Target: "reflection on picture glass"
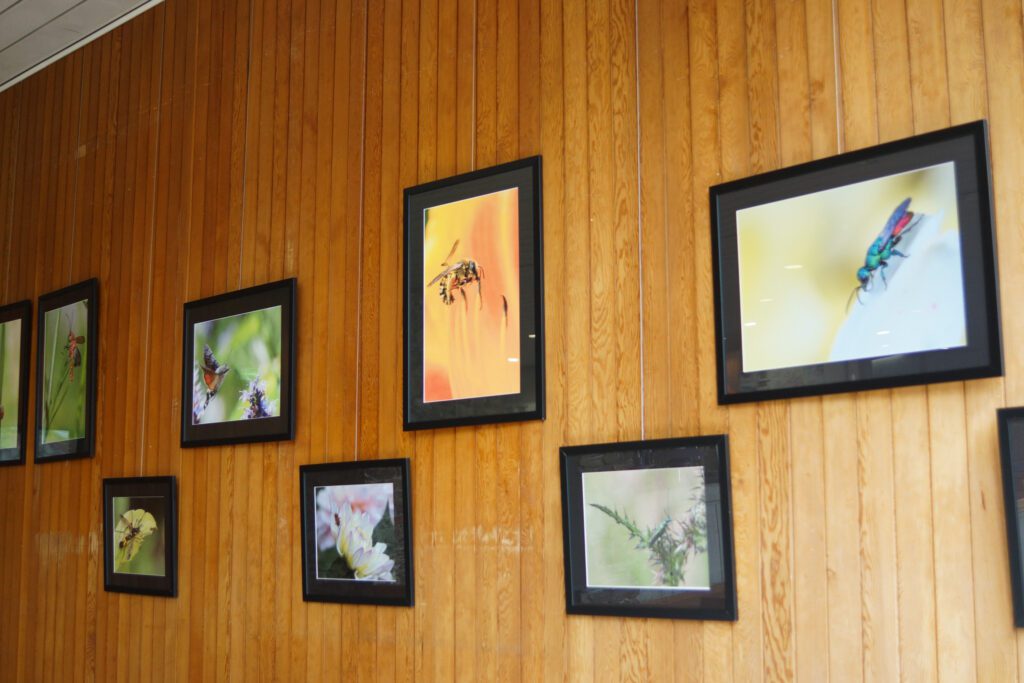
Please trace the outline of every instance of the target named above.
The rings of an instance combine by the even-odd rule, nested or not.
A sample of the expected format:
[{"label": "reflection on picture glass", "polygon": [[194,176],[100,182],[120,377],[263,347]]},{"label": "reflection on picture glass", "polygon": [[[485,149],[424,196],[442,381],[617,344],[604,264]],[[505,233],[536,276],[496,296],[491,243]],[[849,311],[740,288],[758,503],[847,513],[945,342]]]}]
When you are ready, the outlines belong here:
[{"label": "reflection on picture glass", "polygon": [[587,585],[591,587],[650,588],[705,590],[710,589],[707,541],[707,518],[703,466],[585,472],[582,476]]},{"label": "reflection on picture glass", "polygon": [[87,299],[45,312],[44,324],[41,433],[44,444],[80,439],[86,437],[86,418],[87,406],[88,346],[92,340],[87,339],[88,311]]},{"label": "reflection on picture glass", "polygon": [[166,519],[166,500],[158,496],[113,497],[113,537],[114,573],[163,577],[166,573],[165,527]]},{"label": "reflection on picture glass", "polygon": [[394,486],[391,482],[370,484],[343,485],[315,487],[316,574],[318,579],[356,580],[386,582],[397,582],[399,577],[404,576],[403,553],[394,523]]},{"label": "reflection on picture glass", "polygon": [[950,162],[744,209],[737,212],[743,372],[750,372],[959,347],[967,342],[954,162]]},{"label": "reflection on picture glass", "polygon": [[276,306],[194,324],[193,413],[192,424],[209,424],[280,416],[282,324],[282,307]]},{"label": "reflection on picture glass", "polygon": [[18,427],[20,403],[19,391],[20,387],[21,347],[22,321],[17,319],[0,324],[0,459],[18,459],[17,450],[11,450],[6,458],[1,451],[5,449],[18,449]]},{"label": "reflection on picture glass", "polygon": [[520,393],[519,190],[513,188],[493,193],[429,208],[424,211],[424,281],[423,285],[424,365],[424,403]]}]

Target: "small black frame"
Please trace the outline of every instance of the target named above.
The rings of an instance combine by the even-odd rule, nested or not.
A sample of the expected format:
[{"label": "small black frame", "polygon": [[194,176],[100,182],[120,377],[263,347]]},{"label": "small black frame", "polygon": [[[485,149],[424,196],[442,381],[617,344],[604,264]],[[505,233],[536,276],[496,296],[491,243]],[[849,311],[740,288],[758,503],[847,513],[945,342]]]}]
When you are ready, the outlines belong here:
[{"label": "small black frame", "polygon": [[[31,331],[32,303],[26,300],[0,307],[0,325],[17,320],[21,322],[21,329],[19,345],[19,366],[17,410],[17,441],[14,447],[0,448],[0,466],[24,464],[27,436],[28,390],[31,349]],[[0,364],[0,387],[2,387],[5,379],[3,375],[4,367]],[[3,401],[0,401],[0,421],[4,420],[3,411]],[[3,349],[0,347],[0,363],[3,359]]]},{"label": "small black frame", "polygon": [[[997,376],[1003,373],[996,257],[986,121],[978,121],[710,187],[718,400],[724,404]],[[794,351],[820,331],[820,343],[805,355]],[[899,225],[900,210],[910,223]]]},{"label": "small black frame", "polygon": [[[172,476],[155,476],[150,477],[110,478],[103,479],[102,499],[104,563],[104,589],[109,592],[119,592],[171,597],[177,596],[177,498],[176,479]],[[163,507],[165,514],[163,534],[164,544],[164,576],[114,572],[116,550],[114,538],[116,528],[114,498],[158,498],[164,501]]]},{"label": "small black frame", "polygon": [[1024,407],[998,409],[997,414],[1008,547],[1009,563],[1013,602],[1014,623],[1019,628],[1024,626]]},{"label": "small black frame", "polygon": [[[734,620],[738,619],[735,580],[728,446],[727,435],[708,436],[564,447],[560,450],[566,601],[567,613],[574,614],[713,620]],[[677,520],[667,510],[642,512],[661,521],[643,520],[625,505],[601,505],[601,480],[591,479],[595,492],[587,508],[584,478],[587,474],[615,473],[616,498],[628,495],[627,470],[632,477],[644,470],[675,469],[678,482],[684,469],[701,467],[703,480],[704,536],[707,555],[707,587],[648,586],[590,583],[587,559],[587,512],[593,522],[609,514],[600,507],[609,508],[632,522],[644,535],[643,539],[632,535],[621,522],[612,523],[613,531],[621,526],[620,543],[629,543],[628,552],[647,552],[647,556],[634,558],[634,564],[646,559],[649,571],[663,571],[664,561],[659,565],[651,548],[668,534],[680,535],[668,546],[680,548],[687,529],[700,529],[698,507],[692,507]],[[676,491],[666,493],[667,472],[658,473],[661,491],[645,491],[634,499],[647,506],[651,496],[660,493],[664,501],[679,500]],[[598,550],[599,531],[594,531],[594,549]]]},{"label": "small black frame", "polygon": [[[404,253],[404,378],[403,425],[405,431],[454,426],[545,419],[542,211],[542,167],[540,155],[404,189],[405,248]],[[425,245],[426,212],[433,208],[513,189],[518,188],[518,219],[519,311],[519,357],[506,360],[519,363],[519,392],[426,401],[425,318],[427,297],[439,297],[437,289],[449,280],[424,286],[433,271],[426,272]],[[436,265],[437,271],[449,270],[460,263],[470,263],[483,270],[491,264],[476,263],[471,248],[466,245],[456,251],[457,239],[447,260]],[[466,309],[477,302],[483,312],[484,293],[468,282],[457,299],[452,288],[453,310]],[[494,281],[484,276],[475,282],[481,287],[495,287]],[[509,303],[504,299],[505,325],[509,319]],[[488,306],[498,306],[496,298]]]},{"label": "small black frame", "polygon": [[[34,461],[40,463],[93,456],[96,432],[95,426],[98,377],[98,357],[99,287],[97,279],[92,279],[40,296],[37,309],[36,368],[36,411]],[[76,348],[80,359],[79,339],[84,339],[85,351],[85,396],[84,435],[79,438],[44,443],[44,403],[46,376],[45,363],[49,360],[56,364],[57,346],[61,347],[60,355],[66,353],[72,358]],[[80,302],[85,302],[87,321],[84,330],[75,330],[75,347],[71,348],[70,340],[55,339],[56,345],[49,356],[45,353],[46,337],[45,330],[47,313]],[[57,329],[61,326],[58,318]]]},{"label": "small black frame", "polygon": [[[410,462],[408,458],[396,458],[329,463],[300,466],[300,482],[302,585],[304,601],[403,606],[412,606],[414,601],[413,546],[411,519]],[[318,554],[321,550],[317,533],[318,506],[317,489],[324,487],[352,487],[358,491],[358,487],[377,484],[392,484],[393,507],[390,511],[392,541],[401,548],[389,554],[395,564],[391,570],[393,581],[349,578],[319,578],[318,573]],[[373,529],[374,545],[379,542],[377,534],[380,526],[387,521],[384,512]]]},{"label": "small black frame", "polygon": [[[184,305],[183,329],[181,447],[193,447],[294,439],[294,393],[296,297],[296,279],[291,278],[189,302]],[[280,374],[280,415],[250,419],[193,424],[193,406],[195,373],[195,326],[201,323],[262,310],[281,306]],[[218,361],[230,367],[229,359],[222,356]]]}]

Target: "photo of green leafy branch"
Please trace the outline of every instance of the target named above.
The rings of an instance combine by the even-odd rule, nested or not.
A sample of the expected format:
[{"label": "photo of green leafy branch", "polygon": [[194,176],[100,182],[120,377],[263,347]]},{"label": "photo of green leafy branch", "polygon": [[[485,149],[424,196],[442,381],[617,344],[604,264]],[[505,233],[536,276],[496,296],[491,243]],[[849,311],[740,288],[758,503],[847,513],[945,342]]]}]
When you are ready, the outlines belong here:
[{"label": "photo of green leafy branch", "polygon": [[92,341],[86,337],[89,311],[87,299],[45,312],[44,320],[42,402],[41,431],[43,444],[79,439],[86,437],[87,377],[91,370],[88,366],[88,346]]},{"label": "photo of green leafy branch", "polygon": [[703,467],[696,466],[652,469],[587,472],[583,474],[587,583],[591,586],[706,589],[710,587],[707,542],[707,519]]}]

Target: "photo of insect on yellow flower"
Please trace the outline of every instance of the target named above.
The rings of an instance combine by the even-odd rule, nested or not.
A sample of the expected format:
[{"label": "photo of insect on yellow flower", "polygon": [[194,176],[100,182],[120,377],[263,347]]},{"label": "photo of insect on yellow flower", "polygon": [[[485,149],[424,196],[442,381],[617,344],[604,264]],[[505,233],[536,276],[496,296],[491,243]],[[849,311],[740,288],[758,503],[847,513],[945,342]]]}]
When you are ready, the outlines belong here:
[{"label": "photo of insect on yellow flower", "polygon": [[513,394],[520,392],[520,373],[519,188],[512,188],[431,207],[424,210],[423,263],[423,399],[424,403]]},{"label": "photo of insect on yellow flower", "polygon": [[17,448],[19,443],[18,434],[20,399],[20,382],[22,323],[20,319],[0,323],[0,461],[9,458],[13,460],[18,458]]},{"label": "photo of insect on yellow flower", "polygon": [[114,573],[166,577],[166,553],[164,532],[166,515],[166,500],[158,496],[141,496],[137,497],[113,497],[113,569]]},{"label": "photo of insect on yellow flower", "polygon": [[403,554],[394,523],[394,485],[390,483],[324,486],[315,488],[316,579],[327,579],[396,582],[404,576]]},{"label": "photo of insect on yellow flower", "polygon": [[752,372],[952,348],[966,345],[966,322],[955,164],[948,162],[740,209],[735,213],[742,333],[742,371]]},{"label": "photo of insect on yellow flower", "polygon": [[42,345],[42,386],[41,442],[45,444],[80,439],[86,437],[87,389],[87,379],[90,372],[88,348],[93,341],[87,335],[89,311],[88,300],[83,300],[46,311],[44,319],[44,337]]}]

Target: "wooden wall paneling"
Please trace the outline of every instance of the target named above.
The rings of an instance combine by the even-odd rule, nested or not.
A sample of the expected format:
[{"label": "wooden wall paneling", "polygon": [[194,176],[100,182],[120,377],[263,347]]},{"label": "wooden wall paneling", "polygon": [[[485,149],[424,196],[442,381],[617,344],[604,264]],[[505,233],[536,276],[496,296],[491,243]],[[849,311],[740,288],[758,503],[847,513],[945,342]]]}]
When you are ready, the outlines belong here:
[{"label": "wooden wall paneling", "polygon": [[[566,178],[567,154],[565,130],[567,126],[565,88],[569,75],[565,70],[563,4],[542,2],[540,8],[540,82],[543,95],[540,102],[540,150],[543,156],[544,191],[543,196],[545,291],[545,352],[547,417],[542,428],[539,459],[541,504],[540,557],[541,577],[536,585],[542,592],[538,597],[541,626],[524,645],[523,679],[562,679],[568,659],[568,621],[564,616],[564,595],[560,482],[557,450],[569,437],[568,318],[567,300],[584,273],[571,271],[566,234],[568,219],[566,200],[567,187]],[[524,614],[531,614],[524,604]]]},{"label": "wooden wall paneling", "polygon": [[[334,670],[362,680],[660,679],[1019,678],[1023,649],[1010,621],[994,409],[1016,396],[1018,315],[1004,306],[1007,376],[999,379],[724,408],[716,404],[708,187],[715,182],[986,116],[990,118],[1004,300],[1014,289],[1019,134],[1015,132],[1024,54],[1020,5],[993,0],[872,2],[798,3],[767,0],[666,0],[662,3],[433,0],[382,3],[266,0],[211,5],[173,0],[0,96],[0,289],[6,302],[100,275],[103,354],[101,385],[96,459],[1,470],[0,628],[18,634],[0,652],[0,664],[18,680],[318,679]],[[548,421],[406,434],[401,431],[401,190],[406,186],[540,152],[544,159]],[[561,444],[700,433],[731,434],[740,621],[732,624],[565,618],[558,449]],[[295,443],[181,451],[177,395],[181,304],[190,299],[292,275],[300,277],[298,426]],[[297,464],[328,460],[411,455],[418,595],[415,609],[307,604],[299,594]],[[99,480],[106,476],[167,474],[179,476],[181,557],[176,601],[103,592]]]}]

